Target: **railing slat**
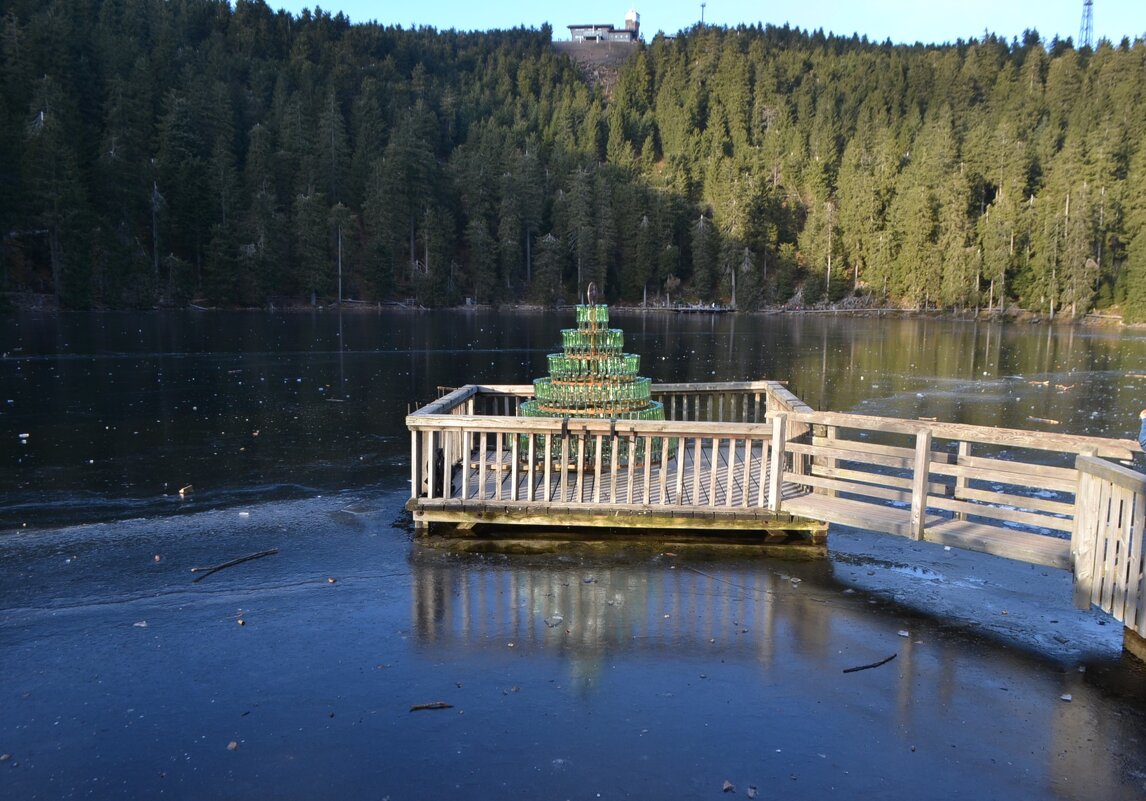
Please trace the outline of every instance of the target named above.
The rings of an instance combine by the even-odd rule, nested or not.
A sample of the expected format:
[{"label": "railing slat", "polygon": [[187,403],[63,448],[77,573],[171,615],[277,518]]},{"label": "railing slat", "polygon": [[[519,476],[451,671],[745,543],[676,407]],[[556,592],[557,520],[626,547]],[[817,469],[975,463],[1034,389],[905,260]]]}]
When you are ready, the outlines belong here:
[{"label": "railing slat", "polygon": [[528,435],[527,457],[528,461],[527,472],[527,478],[528,484],[526,498],[527,502],[532,502],[535,497],[536,467],[535,456],[535,435]]},{"label": "railing slat", "polygon": [[614,429],[611,439],[610,456],[610,467],[609,471],[611,479],[610,502],[614,503],[618,502],[618,486],[619,472],[621,467],[620,458],[620,440]]},{"label": "railing slat", "polygon": [[480,436],[481,443],[477,457],[478,461],[478,481],[477,500],[484,500],[487,496],[486,478],[488,453],[487,448],[487,432],[483,432]]},{"label": "railing slat", "polygon": [[553,500],[553,493],[551,476],[552,462],[553,433],[546,434],[544,453],[544,475],[545,499],[547,503]]},{"label": "railing slat", "polygon": [[780,513],[781,507],[784,459],[787,417],[787,413],[778,413],[773,417],[772,434],[772,450],[768,476],[770,484],[769,491],[768,508],[775,513]]},{"label": "railing slat", "polygon": [[682,437],[677,439],[676,455],[676,473],[674,487],[675,496],[673,502],[676,505],[683,505],[683,492],[685,473],[685,439]]},{"label": "railing slat", "polygon": [[[601,487],[604,483],[602,470],[603,456],[602,442],[603,438],[603,434],[595,434],[595,458],[594,463],[595,477],[593,483],[593,503],[601,503]],[[610,497],[610,501],[615,500]]]},{"label": "railing slat", "polygon": [[668,464],[669,444],[668,437],[662,437],[662,457],[658,471],[658,479],[659,499],[661,504],[668,504],[667,482]]},{"label": "railing slat", "polygon": [[[693,438],[692,460],[693,464],[692,475],[692,504],[697,505],[701,504],[701,478],[703,470],[703,439],[699,437]],[[677,458],[684,458],[684,454],[680,453]]]},{"label": "railing slat", "polygon": [[768,440],[762,439],[758,474],[759,478],[758,491],[756,505],[764,509],[766,501],[767,477],[769,452]]},{"label": "railing slat", "polygon": [[1124,625],[1146,636],[1146,565],[1143,560],[1146,553],[1143,540],[1146,527],[1146,496],[1136,493],[1133,497],[1133,511],[1131,517],[1132,522],[1129,531],[1129,553],[1127,579],[1128,598],[1126,599]]},{"label": "railing slat", "polygon": [[587,433],[583,432],[580,436],[576,436],[576,444],[578,449],[576,470],[575,491],[574,500],[581,503],[584,499],[583,491],[584,487],[585,465],[587,438]]},{"label": "railing slat", "polygon": [[443,435],[442,450],[443,455],[441,484],[442,488],[442,498],[448,498],[452,497],[452,453],[451,444],[453,440],[452,432]]},{"label": "railing slat", "polygon": [[645,437],[644,459],[643,492],[642,502],[647,505],[652,505],[652,473],[654,440],[650,437]]},{"label": "railing slat", "polygon": [[516,502],[519,497],[519,446],[520,448],[519,437],[515,434],[511,434],[511,451],[510,455],[511,461],[511,500]]},{"label": "railing slat", "polygon": [[717,504],[717,480],[721,458],[721,438],[711,438],[711,454],[708,466],[708,487],[709,505],[714,506]]},{"label": "railing slat", "polygon": [[558,486],[554,489],[554,498],[563,502],[567,501],[566,492],[567,494],[568,467],[570,436],[564,433],[560,438],[560,446]]},{"label": "railing slat", "polygon": [[725,505],[730,507],[734,505],[735,474],[735,462],[737,450],[737,443],[741,441],[735,438],[729,438],[729,456],[727,465],[725,499]]},{"label": "railing slat", "polygon": [[467,430],[463,429],[461,435],[461,449],[462,451],[460,459],[461,473],[461,499],[466,501],[469,497],[470,471],[470,460],[472,452],[471,443],[471,433]]},{"label": "railing slat", "polygon": [[420,472],[421,459],[418,446],[420,434],[416,431],[411,431],[411,471],[410,486],[411,498],[415,499],[420,497],[420,483],[421,479]]}]

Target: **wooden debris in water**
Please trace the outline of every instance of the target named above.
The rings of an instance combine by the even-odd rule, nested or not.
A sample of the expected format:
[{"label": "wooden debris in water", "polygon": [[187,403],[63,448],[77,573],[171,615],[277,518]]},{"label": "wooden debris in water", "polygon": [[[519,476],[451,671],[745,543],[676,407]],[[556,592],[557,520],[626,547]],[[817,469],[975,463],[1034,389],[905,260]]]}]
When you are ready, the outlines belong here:
[{"label": "wooden debris in water", "polygon": [[842,673],[852,673],[866,670],[876,668],[888,663],[896,658],[897,654],[893,653],[893,654],[879,661],[872,663],[844,669]]},{"label": "wooden debris in water", "polygon": [[409,712],[427,710],[435,710],[448,709],[453,707],[453,705],[443,701],[437,701],[433,702],[425,703],[411,705]]},{"label": "wooden debris in water", "polygon": [[252,560],[276,554],[278,553],[278,547],[240,557],[211,567],[192,567],[190,572],[203,574],[193,579],[193,583],[197,583],[208,576],[218,571]]}]

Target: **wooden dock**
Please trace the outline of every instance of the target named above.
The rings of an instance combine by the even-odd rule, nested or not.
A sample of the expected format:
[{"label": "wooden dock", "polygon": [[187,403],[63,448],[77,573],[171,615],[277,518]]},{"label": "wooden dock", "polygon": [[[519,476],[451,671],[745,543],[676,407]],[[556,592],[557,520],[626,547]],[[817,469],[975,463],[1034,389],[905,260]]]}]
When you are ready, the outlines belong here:
[{"label": "wooden dock", "polygon": [[1146,556],[1141,538],[1146,522],[1146,477],[1120,463],[1132,459],[1140,447],[1131,441],[814,411],[776,381],[653,385],[653,397],[665,404],[665,421],[523,418],[516,411],[532,394],[532,386],[465,386],[407,416],[411,439],[411,512],[420,531],[443,523],[462,533],[485,525],[758,532],[762,542],[789,541],[795,535],[821,547],[828,524],[846,525],[1073,571],[1078,605],[1097,604],[1123,622],[1137,636],[1146,637]]}]

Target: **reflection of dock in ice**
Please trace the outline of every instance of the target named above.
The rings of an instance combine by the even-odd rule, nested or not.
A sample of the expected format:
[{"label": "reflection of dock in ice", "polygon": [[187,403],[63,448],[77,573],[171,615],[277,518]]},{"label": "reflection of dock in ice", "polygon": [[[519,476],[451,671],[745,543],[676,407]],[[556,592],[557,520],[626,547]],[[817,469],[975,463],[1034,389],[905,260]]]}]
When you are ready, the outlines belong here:
[{"label": "reflection of dock in ice", "polygon": [[672,653],[702,644],[712,656],[735,652],[768,661],[777,637],[822,655],[830,642],[830,609],[799,594],[792,580],[754,566],[733,567],[705,562],[696,567],[672,563],[673,557],[663,557],[650,566],[553,566],[552,561],[498,569],[461,563],[434,551],[414,551],[412,611],[414,629],[420,641],[502,648],[512,641],[515,648],[556,648],[569,655],[590,657],[610,651],[639,650]]},{"label": "reflection of dock in ice", "polygon": [[[944,726],[958,733],[997,714],[1022,718],[1032,763],[1022,771],[1026,788],[1070,788],[1061,798],[1129,798],[1136,781],[1120,747],[1140,736],[1141,722],[1133,715],[1098,715],[1082,698],[1100,678],[1050,667],[1042,658],[924,623],[904,638],[896,633],[904,624],[900,610],[872,606],[862,594],[847,594],[827,576],[825,563],[802,562],[803,582],[757,562],[695,561],[666,557],[637,564],[601,563],[555,564],[555,559],[514,558],[494,564],[476,557],[460,557],[418,548],[411,553],[411,629],[419,647],[435,660],[493,660],[524,686],[531,677],[603,699],[621,691],[637,675],[683,715],[711,713],[694,709],[681,682],[681,663],[695,665],[689,675],[713,682],[731,697],[755,704],[779,692],[782,698],[771,705],[727,713],[763,714],[802,709],[813,719],[832,704],[850,706],[871,721],[889,720],[903,735],[883,744],[904,751],[932,736],[942,739]],[[844,669],[874,662],[894,651],[896,659],[867,673],[845,674]],[[1075,704],[1056,700],[1063,691],[1076,693]],[[1078,743],[1107,743],[1106,747],[1079,748]]]}]

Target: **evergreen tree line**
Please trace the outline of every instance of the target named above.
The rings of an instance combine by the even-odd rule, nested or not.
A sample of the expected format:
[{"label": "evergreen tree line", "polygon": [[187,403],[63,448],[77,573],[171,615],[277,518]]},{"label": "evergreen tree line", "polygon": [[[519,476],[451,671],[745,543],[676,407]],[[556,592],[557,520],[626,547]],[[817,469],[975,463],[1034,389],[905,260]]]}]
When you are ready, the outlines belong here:
[{"label": "evergreen tree line", "polygon": [[317,9],[294,17],[259,0],[40,0],[0,0],[0,290],[53,293],[65,308],[127,308],[191,302],[261,306],[274,303],[415,298],[424,305],[571,300],[592,279],[612,302],[663,298],[732,303],[740,308],[861,298],[919,308],[1000,310],[1012,304],[1053,317],[1120,305],[1128,322],[1146,317],[1146,40],[1076,49],[1070,40],[1043,43],[1034,30],[1009,43],[992,35],[942,46],[897,46],[772,26],[694,28],[637,46],[607,91],[554,49],[550,27],[476,33],[355,24]]}]

